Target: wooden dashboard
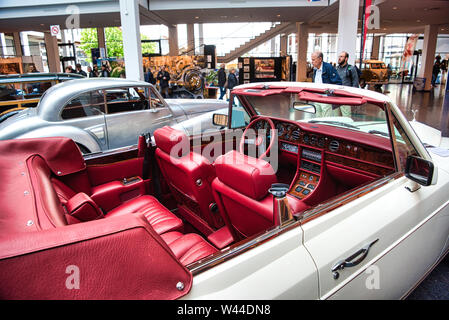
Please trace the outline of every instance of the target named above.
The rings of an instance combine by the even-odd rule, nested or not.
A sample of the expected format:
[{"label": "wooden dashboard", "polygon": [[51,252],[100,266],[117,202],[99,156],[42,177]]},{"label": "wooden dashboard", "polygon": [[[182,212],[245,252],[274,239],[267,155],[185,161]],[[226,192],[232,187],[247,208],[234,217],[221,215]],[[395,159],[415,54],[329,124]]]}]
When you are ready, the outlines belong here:
[{"label": "wooden dashboard", "polygon": [[298,163],[296,175],[289,192],[299,199],[309,198],[319,186],[321,180],[326,179],[323,175],[323,170],[339,172],[341,179],[357,175],[356,180],[363,182],[387,175],[394,171],[394,165],[393,154],[389,148],[389,138],[376,136],[366,133],[335,127],[305,123],[298,124],[272,119],[278,132],[279,146],[280,151],[296,155]]}]

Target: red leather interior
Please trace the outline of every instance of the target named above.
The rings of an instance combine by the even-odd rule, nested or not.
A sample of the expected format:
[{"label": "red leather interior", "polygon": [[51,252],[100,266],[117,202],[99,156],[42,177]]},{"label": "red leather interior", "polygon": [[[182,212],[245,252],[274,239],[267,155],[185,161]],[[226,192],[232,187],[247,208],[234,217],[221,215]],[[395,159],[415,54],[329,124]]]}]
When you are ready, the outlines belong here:
[{"label": "red leather interior", "polygon": [[[5,299],[175,299],[187,294],[191,287],[192,275],[176,258],[168,247],[141,216],[128,215],[71,225],[64,227],[26,233],[2,234],[0,244],[0,298]],[[79,272],[79,289],[71,289],[75,283],[75,276],[74,266]],[[175,287],[178,282],[184,283],[184,289],[180,291]]]},{"label": "red leather interior", "polygon": [[154,196],[145,195],[127,202],[107,213],[105,217],[110,217],[132,213],[137,214],[143,214],[154,229],[159,234],[170,231],[176,231],[174,230],[182,231],[183,226],[183,222],[160,203]]},{"label": "red leather interior", "polygon": [[[115,181],[103,184],[92,188],[92,193],[91,197],[104,211],[108,212],[115,208],[119,207],[123,202],[123,195],[132,192],[135,198],[136,198],[145,194],[145,188],[144,181],[140,180],[139,182],[133,183],[129,185],[125,185],[120,181]],[[126,200],[130,200],[130,198]]]},{"label": "red leather interior", "polygon": [[142,175],[143,161],[143,157],[125,160],[118,162],[101,165],[89,165],[87,168],[90,184],[93,186],[98,186],[109,182],[122,180],[123,178],[127,178]]},{"label": "red leather interior", "polygon": [[[105,217],[98,206],[89,196],[82,192],[80,192],[68,200],[65,205],[67,212],[67,220],[68,224],[90,221]],[[69,221],[69,219],[75,219],[74,222]]]},{"label": "red leather interior", "polygon": [[[272,195],[267,193],[272,183],[276,183],[276,177],[270,164],[263,160],[252,159],[235,151],[230,151],[225,155],[218,158],[214,164],[217,172],[217,177],[212,183],[214,197],[224,217],[226,223],[235,240],[248,237],[274,226],[277,221],[274,216]],[[304,210],[309,207],[303,202],[291,196],[287,196],[290,207],[293,213]]]},{"label": "red leather interior", "polygon": [[263,160],[247,156],[237,151],[233,150],[217,158],[214,164],[217,176],[220,181],[239,192],[255,200],[259,200],[265,197],[272,183],[276,183],[276,176],[274,171],[270,164]]},{"label": "red leather interior", "polygon": [[207,239],[216,247],[220,249],[222,249],[231,244],[234,240],[231,232],[227,226],[224,226],[210,235],[209,235]]},{"label": "red leather interior", "polygon": [[161,235],[162,239],[166,242],[179,261],[185,266],[191,263],[201,259],[214,253],[218,251],[218,250],[205,241],[202,237],[197,234],[192,233],[188,234],[184,234],[177,232],[169,232]]},{"label": "red leather interior", "polygon": [[154,133],[154,137],[157,147],[165,153],[170,155],[173,157],[179,157],[184,156],[190,153],[190,144],[188,139],[185,133],[179,130],[176,130],[167,126],[157,129]]},{"label": "red leather interior", "polygon": [[156,157],[163,176],[168,184],[179,206],[187,208],[183,212],[196,215],[199,219],[188,219],[197,229],[204,230],[221,227],[223,223],[219,214],[211,211],[210,206],[214,201],[211,188],[211,183],[215,176],[215,170],[211,163],[204,157],[194,152],[190,152],[180,157],[173,156],[171,154],[176,143],[185,141],[189,144],[187,137],[183,132],[168,127],[164,127],[154,132],[155,139],[157,146],[156,153]]},{"label": "red leather interior", "polygon": [[[57,176],[48,165],[45,151],[41,152],[40,146],[49,147],[44,139],[34,139],[33,144],[28,143],[26,149],[20,147],[5,153],[0,162],[0,174],[4,181],[0,196],[4,201],[0,201],[0,268],[1,298],[8,299],[165,299],[179,298],[190,290],[192,275],[181,265],[187,265],[218,250],[194,233],[185,235],[177,231],[183,229],[183,222],[150,195],[143,195],[123,202],[123,192],[120,196],[122,203],[106,214],[105,219],[91,220],[101,217],[101,211],[92,195],[103,193],[105,203],[112,202],[114,191],[107,196],[107,191],[112,185],[91,187],[92,196],[67,185],[64,181],[77,181],[76,188],[84,189],[86,170],[80,166],[76,172],[67,166],[64,170],[69,174]],[[65,287],[67,277],[66,266],[75,265],[82,273],[81,290],[70,290]],[[165,236],[170,242],[170,248],[157,233],[168,233],[173,236]],[[183,282],[185,288],[180,291],[176,289],[177,282]],[[7,142],[0,142],[0,150],[6,151]],[[65,143],[75,146],[71,140],[64,139]],[[57,144],[60,150],[66,150],[65,146]],[[64,162],[54,158],[53,163]],[[133,188],[132,184],[124,187]]]}]

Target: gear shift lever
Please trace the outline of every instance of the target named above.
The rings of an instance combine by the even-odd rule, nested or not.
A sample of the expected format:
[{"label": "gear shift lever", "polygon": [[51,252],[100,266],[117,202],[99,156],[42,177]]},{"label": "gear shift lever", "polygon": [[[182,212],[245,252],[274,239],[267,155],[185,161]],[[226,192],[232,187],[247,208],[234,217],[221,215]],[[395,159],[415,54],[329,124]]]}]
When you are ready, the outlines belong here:
[{"label": "gear shift lever", "polygon": [[288,200],[286,196],[289,189],[289,185],[280,183],[271,184],[271,188],[267,191],[273,195],[273,210],[274,216],[278,223],[275,225],[279,225],[281,227],[293,218],[290,207],[289,208]]}]

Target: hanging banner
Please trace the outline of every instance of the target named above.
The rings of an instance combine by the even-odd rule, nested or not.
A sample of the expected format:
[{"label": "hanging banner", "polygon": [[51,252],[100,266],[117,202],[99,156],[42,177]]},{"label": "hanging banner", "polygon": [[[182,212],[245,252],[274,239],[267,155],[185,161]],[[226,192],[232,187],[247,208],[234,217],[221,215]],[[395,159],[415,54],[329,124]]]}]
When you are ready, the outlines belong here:
[{"label": "hanging banner", "polygon": [[364,54],[365,48],[366,37],[368,28],[368,21],[370,17],[371,12],[371,8],[372,0],[365,0],[365,8],[364,23],[363,38],[363,42],[361,56],[361,61],[363,61]]},{"label": "hanging banner", "polygon": [[401,62],[401,66],[399,72],[401,72],[409,69],[410,62],[415,50],[416,45],[419,35],[417,34],[413,34],[413,35],[409,37],[405,45],[404,51],[402,55]]}]

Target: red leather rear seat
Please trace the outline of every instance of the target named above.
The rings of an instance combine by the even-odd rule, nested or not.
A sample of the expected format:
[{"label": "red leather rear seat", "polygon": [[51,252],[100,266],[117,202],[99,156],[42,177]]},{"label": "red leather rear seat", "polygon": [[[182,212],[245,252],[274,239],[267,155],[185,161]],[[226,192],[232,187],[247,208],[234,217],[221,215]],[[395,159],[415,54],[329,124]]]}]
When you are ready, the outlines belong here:
[{"label": "red leather rear seat", "polygon": [[110,211],[105,215],[108,217],[132,213],[142,213],[156,232],[160,234],[170,231],[178,230],[181,231],[183,226],[182,220],[176,216],[165,207],[155,198],[149,195],[145,195],[129,201]]},{"label": "red leather rear seat", "polygon": [[200,236],[194,233],[188,234],[183,234],[179,232],[173,231],[175,232],[169,232],[161,235],[162,238],[168,245],[177,258],[184,266],[201,259],[205,257],[219,251],[207,242]]},{"label": "red leather rear seat", "polygon": [[[124,203],[115,208],[110,211],[105,213],[106,218],[117,215],[142,213],[147,219],[150,224],[158,234],[170,231],[174,231],[176,230],[181,231],[183,226],[183,221],[166,208],[155,198],[149,195],[145,195],[131,200]],[[52,176],[50,179],[53,186],[63,206],[71,198],[77,194],[76,192],[56,177]],[[33,170],[41,170],[41,168],[34,166]]]}]

